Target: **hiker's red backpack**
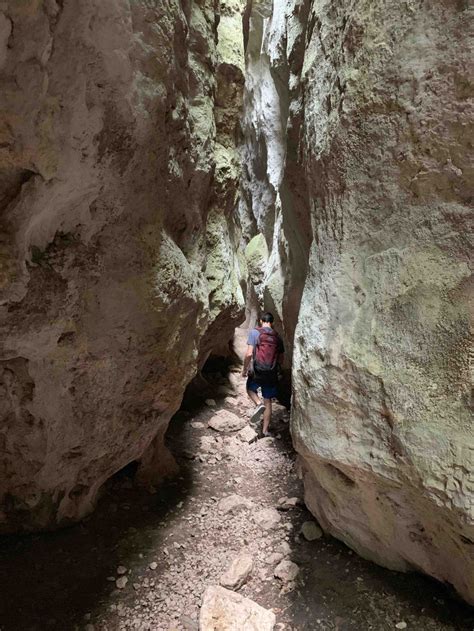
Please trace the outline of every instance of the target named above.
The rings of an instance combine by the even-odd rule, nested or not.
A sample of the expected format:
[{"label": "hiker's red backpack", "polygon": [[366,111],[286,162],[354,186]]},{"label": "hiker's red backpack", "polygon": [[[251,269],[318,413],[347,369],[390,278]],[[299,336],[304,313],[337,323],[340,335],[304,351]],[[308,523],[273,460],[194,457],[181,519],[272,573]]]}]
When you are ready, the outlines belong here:
[{"label": "hiker's red backpack", "polygon": [[253,377],[256,382],[265,385],[276,385],[278,377],[278,357],[282,350],[282,343],[280,337],[277,332],[268,327],[257,327],[256,329],[259,333],[258,339],[254,347],[253,354]]}]

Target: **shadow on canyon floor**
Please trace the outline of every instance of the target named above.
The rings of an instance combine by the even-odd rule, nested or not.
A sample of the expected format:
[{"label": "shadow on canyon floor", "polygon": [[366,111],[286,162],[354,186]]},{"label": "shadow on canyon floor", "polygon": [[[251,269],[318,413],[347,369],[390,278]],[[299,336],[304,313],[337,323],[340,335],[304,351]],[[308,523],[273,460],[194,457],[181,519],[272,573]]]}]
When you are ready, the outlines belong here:
[{"label": "shadow on canyon floor", "polygon": [[[182,576],[200,554],[195,576],[205,584],[215,582],[220,570],[218,558],[224,548],[217,538],[229,537],[230,546],[254,543],[246,539],[244,518],[234,518],[231,524],[218,525],[211,508],[196,511],[195,507],[211,505],[233,491],[248,497],[258,506],[275,506],[280,496],[302,496],[301,485],[295,474],[294,458],[284,408],[276,411],[282,438],[263,446],[264,441],[245,446],[246,453],[240,461],[213,456],[201,457],[197,446],[203,436],[213,436],[206,422],[220,408],[244,414],[243,389],[240,385],[240,399],[231,400],[223,394],[215,397],[217,405],[213,410],[195,395],[199,387],[185,398],[184,409],[174,417],[168,433],[169,446],[176,455],[181,468],[180,477],[165,483],[154,496],[135,488],[131,478],[133,467],[123,471],[109,484],[95,513],[81,524],[58,532],[6,537],[0,540],[0,630],[5,631],[153,629],[197,629],[197,604],[202,594],[196,593],[188,612],[173,617],[169,609],[177,609],[184,596],[173,601],[173,591],[178,583],[166,582],[170,568],[176,567]],[[294,590],[286,592],[269,567],[265,578],[264,563],[243,591],[262,605],[274,608],[281,629],[294,630],[328,629],[340,631],[371,629],[378,631],[394,628],[397,623],[406,621],[408,630],[473,630],[474,611],[451,596],[443,586],[423,576],[398,574],[381,568],[358,557],[340,542],[328,537],[309,543],[298,535],[302,523],[311,518],[305,508],[301,506],[284,513],[292,559],[301,569]],[[265,545],[275,547],[277,539],[285,534],[283,527],[280,534],[263,535],[257,547],[268,555]],[[126,566],[129,583],[123,591],[115,588],[118,565]],[[191,551],[183,553],[178,541],[192,541]],[[272,462],[288,463],[283,473],[276,469],[272,471]],[[146,611],[148,617],[134,618],[134,611]],[[155,559],[158,567],[151,573],[149,566]],[[256,458],[255,472],[248,466]],[[199,554],[197,542],[204,547]]]},{"label": "shadow on canyon floor", "polygon": [[[0,542],[0,630],[4,631],[56,629],[63,631],[83,627],[85,615],[116,600],[118,593],[114,582],[108,581],[107,577],[115,576],[117,566],[123,565],[131,569],[143,567],[143,561],[161,542],[161,522],[167,518],[177,503],[191,491],[192,483],[184,470],[179,478],[163,485],[155,496],[133,487],[125,472],[106,492],[94,514],[80,524],[60,531],[21,536],[5,536]],[[132,488],[116,488],[122,483]]]}]

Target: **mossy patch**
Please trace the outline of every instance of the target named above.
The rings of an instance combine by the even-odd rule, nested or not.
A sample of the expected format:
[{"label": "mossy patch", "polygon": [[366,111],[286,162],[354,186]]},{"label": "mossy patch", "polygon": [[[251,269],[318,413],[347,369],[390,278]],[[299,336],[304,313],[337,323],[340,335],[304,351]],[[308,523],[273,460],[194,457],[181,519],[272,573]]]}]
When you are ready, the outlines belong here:
[{"label": "mossy patch", "polygon": [[261,234],[254,236],[248,244],[245,250],[245,257],[250,276],[254,284],[258,284],[262,282],[268,257],[268,249],[263,235]]}]

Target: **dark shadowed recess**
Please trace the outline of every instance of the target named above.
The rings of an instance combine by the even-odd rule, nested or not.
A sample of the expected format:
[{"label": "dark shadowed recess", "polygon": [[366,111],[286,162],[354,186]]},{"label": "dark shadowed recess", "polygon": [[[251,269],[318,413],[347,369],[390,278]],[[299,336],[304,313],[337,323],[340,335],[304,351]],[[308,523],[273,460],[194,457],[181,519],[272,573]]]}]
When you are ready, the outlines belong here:
[{"label": "dark shadowed recess", "polygon": [[60,531],[18,536],[6,536],[0,539],[0,627],[2,631],[38,631],[49,630],[68,631],[78,625],[83,628],[85,614],[99,612],[113,601],[114,584],[106,578],[115,575],[117,566],[122,564],[133,570],[144,564],[140,557],[160,545],[160,521],[164,521],[175,505],[189,493],[192,484],[184,468],[178,478],[164,483],[154,496],[133,486],[134,463],[132,463],[109,482],[95,513],[81,523]]}]

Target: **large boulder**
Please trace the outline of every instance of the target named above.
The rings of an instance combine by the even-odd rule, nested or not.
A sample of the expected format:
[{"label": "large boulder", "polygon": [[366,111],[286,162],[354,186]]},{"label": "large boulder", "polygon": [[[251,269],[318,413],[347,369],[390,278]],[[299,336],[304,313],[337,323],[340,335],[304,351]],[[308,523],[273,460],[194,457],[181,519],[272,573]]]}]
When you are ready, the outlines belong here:
[{"label": "large boulder", "polygon": [[204,593],[199,622],[199,631],[271,631],[275,628],[276,618],[273,612],[262,607],[252,600],[234,592],[219,586],[208,586]]},{"label": "large boulder", "polygon": [[[472,211],[468,206],[472,189],[468,127],[470,114],[467,33],[467,3],[366,2],[322,1],[314,4],[274,2],[272,14],[263,18],[257,11],[250,15],[247,56],[251,112],[247,112],[247,154],[255,156],[250,166],[260,178],[249,185],[250,206],[260,230],[272,247],[268,261],[284,281],[268,285],[268,294],[280,313],[287,337],[294,340],[292,435],[303,465],[306,502],[323,527],[369,559],[398,570],[418,569],[452,585],[469,601],[474,601],[474,464],[472,379],[468,357],[472,344],[472,273]],[[311,208],[311,249],[304,265],[305,243],[294,236],[305,225],[307,208]],[[295,171],[305,180],[306,196],[299,200],[287,193],[295,181]],[[265,109],[259,91],[262,87],[272,106]],[[254,51],[263,45],[264,59],[259,64]],[[291,295],[298,300],[296,308],[287,309]],[[297,279],[304,275],[304,291],[299,293]],[[282,125],[289,132],[282,145]]]},{"label": "large boulder", "polygon": [[[53,527],[84,516],[92,509],[102,483],[132,460],[140,461],[139,478],[151,485],[174,467],[162,441],[169,420],[180,404],[183,390],[214,346],[225,345],[244,312],[236,251],[240,233],[232,218],[239,178],[236,152],[222,130],[237,125],[243,80],[241,69],[216,50],[218,19],[215,1],[188,2],[184,13],[179,2],[92,0],[65,2],[25,0],[2,5],[0,15],[0,61],[2,76],[0,127],[0,329],[0,531]],[[219,73],[233,77],[219,93],[219,121],[215,117]]]}]

